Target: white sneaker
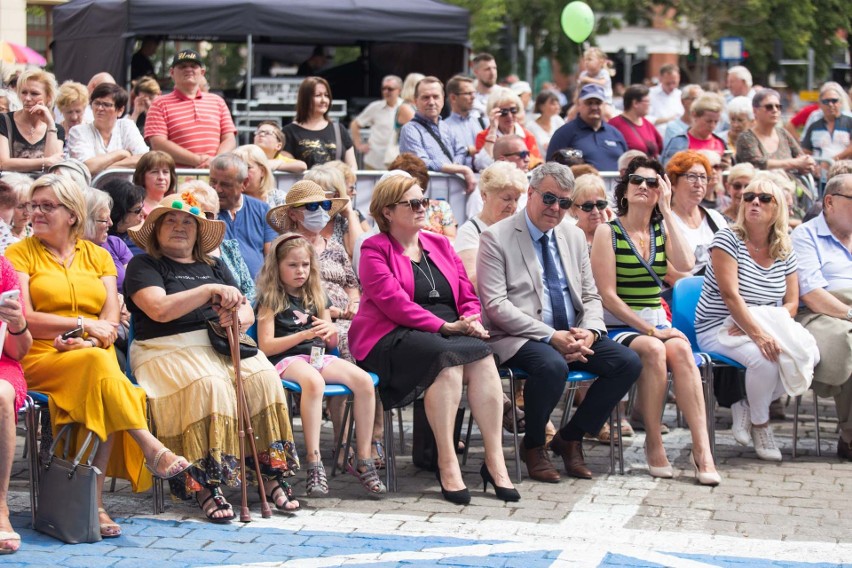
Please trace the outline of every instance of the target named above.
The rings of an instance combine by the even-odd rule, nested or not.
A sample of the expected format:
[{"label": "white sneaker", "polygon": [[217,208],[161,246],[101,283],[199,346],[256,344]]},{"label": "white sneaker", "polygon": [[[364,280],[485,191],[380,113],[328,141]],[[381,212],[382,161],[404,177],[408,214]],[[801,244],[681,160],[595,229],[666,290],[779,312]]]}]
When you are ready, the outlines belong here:
[{"label": "white sneaker", "polygon": [[750,432],[752,428],[750,418],[750,408],[745,400],[741,400],[731,405],[732,419],[733,419],[732,428],[733,437],[737,443],[744,446],[748,446],[752,437]]},{"label": "white sneaker", "polygon": [[771,426],[767,426],[760,428],[752,428],[751,433],[756,453],[760,459],[768,461],[782,461],[782,456],[780,450],[775,442]]}]

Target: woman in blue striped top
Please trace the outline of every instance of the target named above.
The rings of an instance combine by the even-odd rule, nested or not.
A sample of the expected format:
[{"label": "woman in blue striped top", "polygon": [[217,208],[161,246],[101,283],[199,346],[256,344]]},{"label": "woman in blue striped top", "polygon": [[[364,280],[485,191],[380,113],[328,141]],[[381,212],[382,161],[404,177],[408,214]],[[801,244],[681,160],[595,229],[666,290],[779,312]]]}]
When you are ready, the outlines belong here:
[{"label": "woman in blue striped top", "polygon": [[[735,224],[716,233],[711,245],[711,256],[695,318],[697,338],[701,350],[719,353],[737,361],[746,367],[745,380],[747,398],[732,405],[734,439],[741,445],[747,445],[752,440],[759,459],[781,462],[781,455],[769,424],[769,404],[784,393],[778,364],[779,346],[773,336],[762,328],[748,311],[750,306],[783,305],[793,318],[798,308],[797,262],[788,233],[788,213],[783,192],[770,178],[758,176],[745,188]],[[747,335],[752,341],[736,347],[723,346],[717,338],[728,315],[736,322],[726,332],[735,336]]]},{"label": "woman in blue striped top", "polygon": [[680,331],[673,329],[661,304],[661,286],[669,265],[681,272],[689,271],[696,259],[672,218],[671,184],[658,161],[640,157],[630,162],[624,176],[615,189],[617,220],[597,227],[591,253],[592,268],[604,308],[622,325],[632,329],[614,331],[610,336],[637,352],[644,365],[638,383],[638,404],[644,419],[646,432],[645,451],[650,473],[653,477],[672,478],[674,472],[663,447],[659,421],[665,398],[667,369],[672,372],[677,401],[690,427],[693,444],[692,460],[699,484],[716,485],[722,480],[716,470],[710,448],[700,376],[688,340]]}]

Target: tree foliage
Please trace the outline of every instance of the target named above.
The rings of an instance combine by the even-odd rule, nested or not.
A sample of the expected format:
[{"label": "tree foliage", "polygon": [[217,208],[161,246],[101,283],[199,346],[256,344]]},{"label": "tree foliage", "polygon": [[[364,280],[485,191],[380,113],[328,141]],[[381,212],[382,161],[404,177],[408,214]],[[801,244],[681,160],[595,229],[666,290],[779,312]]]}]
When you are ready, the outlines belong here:
[{"label": "tree foliage", "polygon": [[[748,65],[757,78],[764,80],[769,72],[778,70],[779,65],[775,57],[775,40],[782,41],[784,58],[804,58],[809,47],[814,49],[817,63],[816,76],[821,78],[829,71],[832,56],[843,43],[836,36],[837,29],[852,30],[852,11],[847,0],[586,0],[597,17],[596,29],[589,41],[594,44],[595,34],[605,34],[624,25],[647,23],[656,11],[674,8],[677,14],[674,24],[691,29],[694,38],[712,46],[722,37],[739,36],[745,39],[745,48],[750,54]],[[553,57],[567,66],[576,60],[580,47],[565,36],[561,29],[560,13],[569,0],[526,0],[520,2],[505,0],[444,0],[471,11],[471,43],[474,50],[495,52],[502,70],[509,55],[501,52],[507,43],[516,43],[519,26],[526,26],[537,58],[544,55]],[[804,76],[804,69],[787,69],[788,80],[800,84]]]}]

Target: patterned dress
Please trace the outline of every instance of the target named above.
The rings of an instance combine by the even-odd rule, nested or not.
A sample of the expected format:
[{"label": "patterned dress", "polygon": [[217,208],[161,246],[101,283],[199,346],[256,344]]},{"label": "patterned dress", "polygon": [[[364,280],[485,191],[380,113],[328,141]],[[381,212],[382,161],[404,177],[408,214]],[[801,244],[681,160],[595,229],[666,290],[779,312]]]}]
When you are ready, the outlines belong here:
[{"label": "patterned dress", "polygon": [[[325,250],[319,255],[320,275],[323,288],[333,306],[345,311],[349,306],[350,300],[346,289],[358,288],[359,284],[348,256],[342,244],[337,240],[333,238],[327,241]],[[338,332],[338,346],[340,358],[355,363],[349,351],[348,332],[352,320],[339,318],[335,322]]]}]

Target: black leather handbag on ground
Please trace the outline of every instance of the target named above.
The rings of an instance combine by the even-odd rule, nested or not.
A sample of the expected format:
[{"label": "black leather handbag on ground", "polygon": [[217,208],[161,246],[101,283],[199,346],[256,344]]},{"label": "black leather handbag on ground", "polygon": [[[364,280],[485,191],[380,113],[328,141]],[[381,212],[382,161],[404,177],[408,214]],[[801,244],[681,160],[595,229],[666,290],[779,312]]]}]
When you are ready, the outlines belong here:
[{"label": "black leather handbag on ground", "polygon": [[[423,399],[417,399],[413,404],[413,425],[412,458],[415,466],[430,471],[438,471],[438,454],[434,435],[426,417],[425,407]],[[458,408],[454,428],[453,437],[454,447],[458,447],[461,436],[461,430],[465,412],[464,408]]]},{"label": "black leather handbag on ground", "polygon": [[[98,515],[97,492],[97,475],[101,472],[91,464],[99,445],[99,439],[90,431],[72,462],[67,459],[74,424],[70,424],[62,427],[50,447],[50,455],[41,468],[39,484],[38,503],[34,528],[38,531],[58,539],[69,544],[101,542]],[[63,453],[60,457],[55,454],[58,443],[63,439]],[[87,460],[81,463],[81,459],[89,451]]]},{"label": "black leather handbag on ground", "polygon": [[[217,321],[211,320],[207,320],[208,328],[208,334],[212,347],[220,354],[230,357],[231,353],[227,332]],[[243,359],[254,357],[258,352],[258,348],[256,342],[242,330],[239,337],[240,351],[240,358]]]}]

